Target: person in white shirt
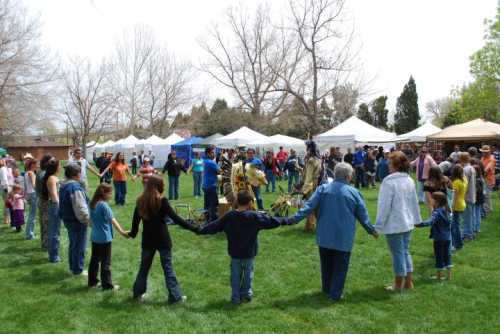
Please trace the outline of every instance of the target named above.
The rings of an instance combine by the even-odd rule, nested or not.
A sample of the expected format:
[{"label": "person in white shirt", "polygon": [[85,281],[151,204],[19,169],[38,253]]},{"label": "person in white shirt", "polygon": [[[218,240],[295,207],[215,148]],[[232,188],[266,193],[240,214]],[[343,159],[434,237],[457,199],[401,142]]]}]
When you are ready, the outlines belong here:
[{"label": "person in white shirt", "polygon": [[81,169],[80,181],[85,190],[87,189],[87,169],[89,170],[95,175],[99,178],[100,178],[100,174],[98,170],[94,167],[88,163],[88,161],[82,156],[82,152],[80,148],[76,148],[73,152],[73,156],[72,157],[69,161],[70,164],[75,163],[79,165]]},{"label": "person in white shirt", "polygon": [[[0,159],[0,190],[2,201],[2,203],[5,203],[6,201],[7,196],[10,190],[9,172],[4,159]],[[9,210],[5,206],[3,212],[4,213],[3,217],[5,225],[6,224],[10,224],[10,215]]]},{"label": "person in white shirt", "polygon": [[395,278],[394,285],[387,288],[388,290],[400,292],[404,289],[413,289],[413,267],[412,258],[409,250],[411,237],[411,232],[416,224],[420,224],[421,220],[420,211],[414,180],[409,175],[410,164],[408,159],[403,152],[393,152],[389,158],[389,170],[390,174],[384,178],[379,191],[377,215],[375,228],[378,233],[386,236],[387,242],[392,256]]}]

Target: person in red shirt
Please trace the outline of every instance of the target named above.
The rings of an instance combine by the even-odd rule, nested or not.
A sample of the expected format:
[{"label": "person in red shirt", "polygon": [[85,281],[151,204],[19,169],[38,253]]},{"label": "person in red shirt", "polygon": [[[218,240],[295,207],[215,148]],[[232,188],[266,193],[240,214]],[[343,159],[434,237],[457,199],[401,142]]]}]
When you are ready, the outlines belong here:
[{"label": "person in red shirt", "polygon": [[279,180],[282,180],[284,175],[284,168],[288,158],[288,153],[282,148],[284,147],[279,147],[279,151],[276,156],[277,162],[278,163],[279,175],[278,173]]},{"label": "person in red shirt", "polygon": [[271,188],[273,193],[275,192],[276,188],[276,175],[279,175],[278,164],[277,160],[274,156],[272,151],[267,151],[265,157],[263,161],[264,168],[265,170],[266,178],[268,182],[266,186],[266,193],[269,193],[269,185],[271,184]]},{"label": "person in red shirt", "polygon": [[156,171],[154,167],[150,164],[150,160],[148,156],[143,159],[143,164],[139,170],[138,169],[137,177],[142,177],[143,186],[144,185],[152,175],[156,174]]},{"label": "person in red shirt", "polygon": [[486,175],[485,179],[486,181],[487,187],[485,187],[485,198],[484,209],[487,215],[492,211],[491,194],[495,185],[495,175],[496,161],[494,157],[491,153],[490,145],[483,145],[480,150],[483,155],[481,161],[484,167],[484,170]]}]

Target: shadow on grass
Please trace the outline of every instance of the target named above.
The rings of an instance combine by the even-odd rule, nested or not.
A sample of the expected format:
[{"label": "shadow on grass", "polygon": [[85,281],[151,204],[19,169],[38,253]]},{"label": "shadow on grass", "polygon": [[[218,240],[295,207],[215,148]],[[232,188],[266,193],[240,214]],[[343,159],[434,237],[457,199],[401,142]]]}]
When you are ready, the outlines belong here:
[{"label": "shadow on grass", "polygon": [[[70,274],[66,271],[60,270],[47,270],[45,266],[44,269],[39,269],[37,268],[32,270],[25,275],[19,278],[19,282],[28,284],[37,285],[45,284],[50,283],[58,283],[66,280],[70,278]],[[54,266],[57,264],[49,264]]]}]

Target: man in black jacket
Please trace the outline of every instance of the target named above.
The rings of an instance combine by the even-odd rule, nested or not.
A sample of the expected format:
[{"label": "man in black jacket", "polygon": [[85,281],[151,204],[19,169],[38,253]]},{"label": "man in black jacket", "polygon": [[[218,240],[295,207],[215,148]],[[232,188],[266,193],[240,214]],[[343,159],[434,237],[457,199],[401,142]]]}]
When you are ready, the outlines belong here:
[{"label": "man in black jacket", "polygon": [[183,164],[183,160],[177,159],[175,151],[171,151],[169,155],[166,163],[163,169],[163,175],[166,171],[168,175],[169,185],[169,200],[177,200],[179,197],[179,179],[181,171],[186,172],[187,171]]}]

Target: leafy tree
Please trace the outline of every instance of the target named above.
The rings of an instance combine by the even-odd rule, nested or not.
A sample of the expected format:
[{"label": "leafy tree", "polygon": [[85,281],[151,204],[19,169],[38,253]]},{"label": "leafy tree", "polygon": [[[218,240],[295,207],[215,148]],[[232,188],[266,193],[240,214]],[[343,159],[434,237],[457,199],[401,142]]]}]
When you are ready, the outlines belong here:
[{"label": "leafy tree", "polygon": [[357,113],[357,117],[362,120],[370,124],[373,124],[373,118],[371,114],[368,105],[365,103],[363,103],[359,105]]},{"label": "leafy tree", "polygon": [[483,47],[472,55],[471,58],[470,70],[475,79],[482,78],[493,82],[500,83],[500,5],[498,5],[497,10],[496,20],[487,20],[488,30],[485,37],[486,43]]},{"label": "leafy tree", "polygon": [[210,113],[215,113],[222,110],[226,110],[229,108],[227,103],[225,99],[219,99],[219,98],[215,100],[210,110]]},{"label": "leafy tree", "polygon": [[404,87],[402,94],[398,97],[397,101],[395,118],[394,127],[397,134],[405,133],[413,130],[418,127],[420,117],[418,103],[418,96],[415,81],[411,75],[408,83]]},{"label": "leafy tree", "polygon": [[373,125],[379,128],[386,129],[388,129],[388,109],[386,109],[386,104],[388,97],[386,96],[381,96],[371,102],[371,112],[373,119]]}]

